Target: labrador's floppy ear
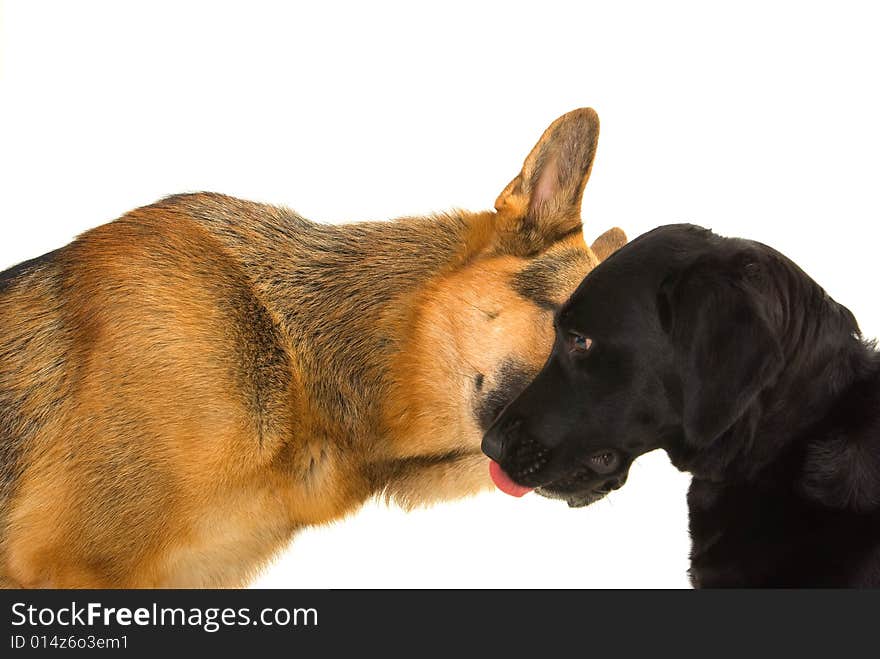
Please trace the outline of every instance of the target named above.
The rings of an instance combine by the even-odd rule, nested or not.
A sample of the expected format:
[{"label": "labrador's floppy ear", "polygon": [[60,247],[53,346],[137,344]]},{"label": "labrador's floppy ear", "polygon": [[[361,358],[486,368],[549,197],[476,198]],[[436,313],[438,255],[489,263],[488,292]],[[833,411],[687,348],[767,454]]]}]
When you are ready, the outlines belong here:
[{"label": "labrador's floppy ear", "polygon": [[686,442],[696,447],[706,446],[719,437],[740,419],[762,390],[774,381],[783,367],[783,355],[779,341],[773,329],[766,304],[739,268],[721,267],[715,262],[698,262],[662,284],[657,300],[660,322],[670,338],[676,364],[682,380],[683,424]]},{"label": "labrador's floppy ear", "polygon": [[581,200],[590,172],[598,143],[599,121],[596,112],[590,108],[580,108],[557,118],[545,131],[524,162],[521,172],[510,182],[496,200],[495,207],[498,212],[507,251],[523,255],[535,253],[562,237],[581,230]]}]

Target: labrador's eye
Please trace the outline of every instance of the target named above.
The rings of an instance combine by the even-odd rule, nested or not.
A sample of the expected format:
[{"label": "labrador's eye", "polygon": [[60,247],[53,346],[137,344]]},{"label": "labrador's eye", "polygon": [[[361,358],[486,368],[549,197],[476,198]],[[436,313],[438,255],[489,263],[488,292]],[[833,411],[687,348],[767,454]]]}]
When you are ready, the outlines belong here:
[{"label": "labrador's eye", "polygon": [[572,333],[569,337],[569,344],[571,352],[578,353],[585,353],[589,351],[592,346],[592,340],[589,338],[580,334]]}]

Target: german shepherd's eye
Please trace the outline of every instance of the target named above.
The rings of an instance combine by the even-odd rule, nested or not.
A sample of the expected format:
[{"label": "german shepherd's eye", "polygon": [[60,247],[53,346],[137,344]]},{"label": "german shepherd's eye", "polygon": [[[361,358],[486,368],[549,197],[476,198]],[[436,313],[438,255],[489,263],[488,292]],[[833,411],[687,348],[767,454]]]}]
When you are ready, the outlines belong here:
[{"label": "german shepherd's eye", "polygon": [[571,353],[585,353],[589,351],[592,346],[592,340],[585,336],[575,333],[569,333],[569,348]]}]

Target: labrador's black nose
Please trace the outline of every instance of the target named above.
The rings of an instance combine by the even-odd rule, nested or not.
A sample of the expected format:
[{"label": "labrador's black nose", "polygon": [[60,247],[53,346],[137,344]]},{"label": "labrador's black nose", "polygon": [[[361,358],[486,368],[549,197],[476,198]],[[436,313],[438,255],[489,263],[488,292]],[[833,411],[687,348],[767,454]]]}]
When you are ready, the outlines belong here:
[{"label": "labrador's black nose", "polygon": [[497,423],[486,433],[482,441],[481,448],[485,455],[496,462],[500,462],[504,456],[504,437],[502,432]]}]

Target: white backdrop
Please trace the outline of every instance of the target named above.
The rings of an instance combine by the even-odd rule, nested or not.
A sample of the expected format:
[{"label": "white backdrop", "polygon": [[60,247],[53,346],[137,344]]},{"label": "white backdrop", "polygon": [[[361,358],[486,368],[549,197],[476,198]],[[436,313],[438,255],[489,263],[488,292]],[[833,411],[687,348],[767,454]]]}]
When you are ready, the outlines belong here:
[{"label": "white backdrop", "polygon": [[[444,2],[426,9],[418,3],[113,2],[20,0],[3,3],[0,19],[0,269],[60,246],[82,231],[170,193],[206,189],[289,206],[317,221],[378,219],[456,208],[488,209],[548,123],[571,108],[594,106],[603,122],[599,151],[583,205],[588,239],[617,224],[633,236],[660,224],[689,220],[725,234],[761,239],[788,254],[858,316],[866,335],[880,334],[880,311],[875,304],[880,214],[880,122],[878,17],[869,3],[739,2],[722,11],[714,3]],[[593,507],[574,511],[531,495],[519,501],[495,493],[410,514],[373,503],[343,522],[303,533],[257,583],[262,587],[687,587],[686,477],[658,452],[639,459],[625,488]]]}]

